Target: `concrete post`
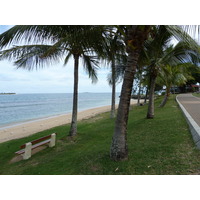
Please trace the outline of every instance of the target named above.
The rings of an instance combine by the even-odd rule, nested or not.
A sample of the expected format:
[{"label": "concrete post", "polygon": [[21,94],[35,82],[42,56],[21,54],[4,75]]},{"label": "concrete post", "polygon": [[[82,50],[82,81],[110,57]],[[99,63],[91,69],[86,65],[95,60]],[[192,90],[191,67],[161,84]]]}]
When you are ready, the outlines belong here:
[{"label": "concrete post", "polygon": [[51,139],[49,145],[49,147],[54,147],[55,146],[56,138],[56,134],[54,133],[52,134],[51,135]]},{"label": "concrete post", "polygon": [[28,143],[26,143],[25,152],[23,156],[24,161],[25,160],[30,158],[31,157],[32,143],[30,142]]}]

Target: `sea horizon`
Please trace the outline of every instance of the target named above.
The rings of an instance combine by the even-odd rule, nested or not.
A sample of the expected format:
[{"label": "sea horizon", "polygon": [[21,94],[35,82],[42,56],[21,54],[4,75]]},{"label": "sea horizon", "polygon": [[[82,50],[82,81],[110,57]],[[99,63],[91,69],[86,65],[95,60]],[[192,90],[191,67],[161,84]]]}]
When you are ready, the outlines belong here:
[{"label": "sea horizon", "polygon": [[[32,121],[46,119],[44,118],[54,117],[71,113],[72,111],[72,107],[73,93],[20,93],[22,94],[6,95],[2,95],[0,98],[0,129],[3,129],[7,127],[14,126]],[[88,92],[80,92],[79,95],[78,108],[78,112],[81,111],[99,107],[111,105],[111,93],[109,92],[102,93]],[[119,93],[116,93],[116,105],[119,101]]]}]

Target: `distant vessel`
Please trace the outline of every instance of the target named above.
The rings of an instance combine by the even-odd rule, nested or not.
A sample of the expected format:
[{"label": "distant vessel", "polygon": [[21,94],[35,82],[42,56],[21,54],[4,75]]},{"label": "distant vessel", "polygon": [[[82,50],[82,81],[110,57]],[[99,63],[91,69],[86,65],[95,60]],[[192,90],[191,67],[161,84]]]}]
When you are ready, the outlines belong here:
[{"label": "distant vessel", "polygon": [[0,93],[0,95],[13,95],[17,93],[15,93]]}]

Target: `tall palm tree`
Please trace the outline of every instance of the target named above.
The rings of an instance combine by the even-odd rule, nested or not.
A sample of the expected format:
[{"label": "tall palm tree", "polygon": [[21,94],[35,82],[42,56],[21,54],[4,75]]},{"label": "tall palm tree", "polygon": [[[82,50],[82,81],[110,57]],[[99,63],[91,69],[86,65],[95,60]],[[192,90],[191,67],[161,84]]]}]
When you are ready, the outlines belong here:
[{"label": "tall palm tree", "polygon": [[[0,35],[0,46],[3,47],[23,41],[25,43],[32,44],[28,45],[16,46],[9,49],[1,52],[1,58],[15,59],[15,64],[18,68],[21,67],[31,69],[43,66],[46,64],[52,63],[52,61],[59,61],[63,56],[65,57],[64,64],[66,64],[72,55],[74,59],[74,85],[72,117],[71,126],[69,134],[71,136],[75,136],[77,132],[77,121],[78,99],[78,79],[79,59],[82,58],[84,62],[84,66],[90,77],[91,77],[94,83],[97,79],[97,75],[96,73],[98,62],[94,55],[95,49],[101,48],[102,32],[101,26],[56,26],[15,26],[9,30],[4,33]],[[46,45],[46,43],[50,43],[50,45]],[[33,45],[32,43],[37,43]]]},{"label": "tall palm tree", "polygon": [[132,25],[134,26],[126,26],[124,29],[125,40],[126,46],[126,51],[128,55],[127,60],[127,64],[125,70],[123,83],[121,92],[119,105],[118,109],[117,116],[115,123],[115,127],[111,145],[110,154],[111,159],[116,161],[121,160],[127,159],[128,155],[127,140],[127,126],[129,110],[130,101],[133,83],[133,80],[137,65],[138,60],[141,50],[142,50],[144,41],[146,40],[151,29],[151,26],[140,26],[136,25],[136,26]]},{"label": "tall palm tree", "polygon": [[159,62],[161,57],[162,57],[164,48],[167,46],[171,38],[171,34],[166,30],[165,26],[160,26],[155,29],[154,30],[154,36],[147,41],[145,43],[145,49],[146,53],[149,58],[149,69],[150,79],[149,98],[149,102],[148,107],[147,118],[153,118],[154,116],[154,93],[156,81],[156,78],[158,74],[159,65],[158,62]]},{"label": "tall palm tree", "polygon": [[124,68],[123,65],[125,65],[126,60],[125,49],[125,45],[123,40],[119,31],[115,30],[112,31],[107,33],[104,38],[106,38],[105,39],[102,51],[98,51],[98,55],[108,64],[110,64],[111,68],[111,73],[108,74],[108,82],[110,86],[111,84],[112,89],[111,108],[110,117],[113,118],[115,117],[115,104],[116,88],[117,80],[119,80],[119,76],[122,74],[117,72],[121,72],[120,67]]}]

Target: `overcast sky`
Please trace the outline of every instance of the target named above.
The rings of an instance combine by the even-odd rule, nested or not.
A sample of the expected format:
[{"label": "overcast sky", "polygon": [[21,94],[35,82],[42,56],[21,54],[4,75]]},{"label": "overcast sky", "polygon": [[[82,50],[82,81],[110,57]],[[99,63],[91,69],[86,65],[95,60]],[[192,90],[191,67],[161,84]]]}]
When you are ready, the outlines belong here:
[{"label": "overcast sky", "polygon": [[[69,93],[73,92],[73,59],[71,59],[67,65],[68,66],[63,66],[63,63],[60,63],[53,65],[45,67],[45,68],[32,71],[27,71],[22,69],[18,69],[10,62],[6,60],[0,61],[0,92],[30,93]],[[111,92],[111,88],[107,82],[107,75],[110,70],[108,66],[101,66],[101,68],[98,72],[98,82],[95,84],[91,84],[91,80],[88,77],[80,63],[79,74],[79,92]],[[12,26],[0,25],[0,33],[1,33],[7,30]],[[117,85],[117,92],[121,92],[121,83]]]}]

